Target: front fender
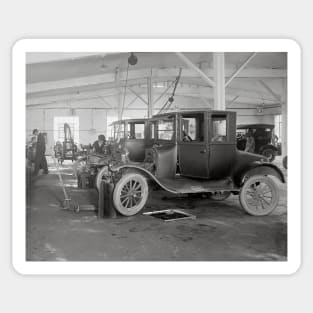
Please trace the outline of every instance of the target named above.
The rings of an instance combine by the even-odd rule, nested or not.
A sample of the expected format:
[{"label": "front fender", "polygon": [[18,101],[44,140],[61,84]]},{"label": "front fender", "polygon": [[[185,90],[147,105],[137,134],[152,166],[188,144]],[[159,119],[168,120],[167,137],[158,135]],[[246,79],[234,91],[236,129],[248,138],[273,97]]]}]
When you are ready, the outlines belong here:
[{"label": "front fender", "polygon": [[276,166],[275,165],[270,163],[255,162],[250,165],[249,166],[244,168],[237,172],[234,176],[234,180],[236,185],[241,186],[248,176],[249,177],[259,175],[274,176],[278,178],[282,183],[285,183],[285,179],[284,175],[280,169]]},{"label": "front fender", "polygon": [[262,146],[259,152],[261,155],[265,149],[270,149],[276,152],[277,154],[278,150],[277,147],[273,146],[275,145],[268,144],[263,146]]},{"label": "front fender", "polygon": [[169,188],[163,184],[147,169],[141,166],[134,164],[125,164],[110,168],[110,171],[114,173],[117,173],[124,169],[131,169],[137,171],[149,179],[150,179],[159,185],[160,187],[169,192],[179,194],[176,191]]}]

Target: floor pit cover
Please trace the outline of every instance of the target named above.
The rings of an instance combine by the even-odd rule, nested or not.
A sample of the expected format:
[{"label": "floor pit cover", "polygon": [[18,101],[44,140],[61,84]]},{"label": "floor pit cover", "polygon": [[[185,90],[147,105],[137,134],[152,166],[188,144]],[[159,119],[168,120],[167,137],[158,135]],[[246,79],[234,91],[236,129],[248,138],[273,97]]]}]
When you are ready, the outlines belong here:
[{"label": "floor pit cover", "polygon": [[148,212],[142,213],[145,215],[153,216],[153,217],[161,219],[166,222],[171,221],[173,221],[185,219],[193,219],[197,218],[195,216],[185,212],[181,210],[173,209],[168,209],[164,210]]}]

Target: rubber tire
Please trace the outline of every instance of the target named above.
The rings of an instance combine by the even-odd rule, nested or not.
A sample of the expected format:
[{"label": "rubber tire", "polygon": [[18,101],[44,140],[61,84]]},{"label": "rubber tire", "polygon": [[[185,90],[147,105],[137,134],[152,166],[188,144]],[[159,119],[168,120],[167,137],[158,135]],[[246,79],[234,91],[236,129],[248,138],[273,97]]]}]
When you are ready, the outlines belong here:
[{"label": "rubber tire", "polygon": [[[255,216],[263,216],[268,215],[272,212],[274,211],[278,204],[279,200],[279,191],[278,187],[274,181],[274,180],[267,176],[261,175],[256,175],[247,179],[247,180],[242,187],[240,191],[239,197],[240,203],[241,205],[248,214]],[[262,210],[264,211],[257,210],[257,211],[250,207],[245,196],[246,192],[250,185],[258,181],[261,182],[266,183],[271,189],[273,197],[273,202],[271,206],[268,210]]]},{"label": "rubber tire", "polygon": [[97,190],[99,191],[100,189],[100,187],[103,175],[105,175],[105,173],[108,173],[108,168],[109,167],[105,166],[101,168],[97,174],[95,180],[95,185]]},{"label": "rubber tire", "polygon": [[[144,207],[148,199],[149,191],[148,183],[147,182],[146,178],[142,175],[138,173],[128,173],[124,175],[123,175],[120,180],[116,183],[113,192],[113,204],[116,210],[121,214],[125,216],[131,216],[136,214],[140,212]],[[139,204],[136,206],[132,208],[126,208],[122,205],[120,201],[120,197],[121,191],[127,182],[131,180],[132,179],[139,181],[142,189],[142,198]]]},{"label": "rubber tire", "polygon": [[222,192],[211,193],[210,192],[209,197],[211,200],[218,201],[223,201],[227,199],[231,194],[231,192],[229,191],[220,191]]},{"label": "rubber tire", "polygon": [[[271,149],[267,148],[268,149],[264,149],[262,152],[262,155],[266,157],[270,163],[271,162],[274,161],[275,157],[275,151]],[[269,154],[270,156],[270,157],[268,156]]]}]

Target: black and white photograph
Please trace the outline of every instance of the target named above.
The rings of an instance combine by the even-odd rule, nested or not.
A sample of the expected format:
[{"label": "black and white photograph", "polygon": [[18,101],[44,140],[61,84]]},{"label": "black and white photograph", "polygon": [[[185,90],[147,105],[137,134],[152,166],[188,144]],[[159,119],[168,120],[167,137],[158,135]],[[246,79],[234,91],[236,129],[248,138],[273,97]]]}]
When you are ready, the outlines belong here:
[{"label": "black and white photograph", "polygon": [[308,1],[192,1],[73,1],[11,1],[2,1],[0,22],[1,174],[1,252],[0,265],[1,312],[54,313],[58,312],[217,313],[311,312],[313,307],[311,286],[313,277],[313,216],[311,190],[313,170],[311,71],[313,67],[312,6]]},{"label": "black and white photograph", "polygon": [[288,263],[288,137],[288,51],[230,51],[175,51],[63,52],[57,51],[26,51],[25,56],[25,136],[26,140],[25,183],[25,261],[30,263],[61,262],[169,262],[175,265],[181,262],[230,262]]}]

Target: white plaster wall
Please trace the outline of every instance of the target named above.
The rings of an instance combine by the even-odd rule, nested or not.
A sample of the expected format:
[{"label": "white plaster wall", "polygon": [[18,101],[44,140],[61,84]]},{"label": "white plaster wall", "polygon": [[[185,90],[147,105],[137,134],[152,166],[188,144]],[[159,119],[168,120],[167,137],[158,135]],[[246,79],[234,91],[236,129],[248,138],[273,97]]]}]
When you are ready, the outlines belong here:
[{"label": "white plaster wall", "polygon": [[[72,110],[68,109],[61,109],[47,109],[31,110],[27,110],[26,115],[26,140],[28,139],[34,128],[38,128],[42,132],[46,132],[48,141],[47,142],[47,151],[48,155],[52,150],[53,152],[54,140],[53,134],[54,128],[54,117],[61,116],[71,116]],[[105,134],[106,130],[106,109],[99,109],[95,110],[89,109],[84,109],[82,110],[78,109],[73,111],[73,115],[79,117],[79,129],[80,127],[79,136],[80,140],[79,141],[80,144],[84,144],[93,143],[97,138],[99,133]]]}]

